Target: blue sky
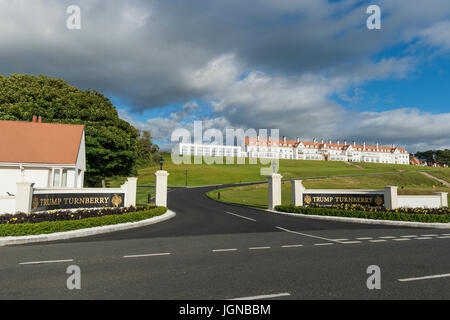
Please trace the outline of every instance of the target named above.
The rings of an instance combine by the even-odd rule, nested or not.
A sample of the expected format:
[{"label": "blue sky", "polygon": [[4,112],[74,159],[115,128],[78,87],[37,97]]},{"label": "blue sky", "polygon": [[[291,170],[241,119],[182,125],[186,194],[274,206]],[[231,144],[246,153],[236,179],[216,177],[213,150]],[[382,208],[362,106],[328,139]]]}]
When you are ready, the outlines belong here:
[{"label": "blue sky", "polygon": [[[450,0],[421,0],[371,1],[349,0],[336,1],[318,0],[226,0],[169,0],[78,0],[81,11],[81,30],[66,29],[67,8],[73,1],[36,0],[32,2],[0,1],[0,74],[14,73],[43,74],[64,79],[81,89],[94,88],[109,97],[118,110],[121,117],[141,129],[149,130],[158,144],[168,149],[175,141],[170,140],[172,132],[178,128],[192,129],[193,121],[202,120],[205,128],[280,129],[280,135],[309,139],[317,138],[400,145],[412,152],[434,148],[450,148],[450,76]],[[380,5],[381,12],[381,30],[370,30],[366,27],[367,7],[372,4]]]}]

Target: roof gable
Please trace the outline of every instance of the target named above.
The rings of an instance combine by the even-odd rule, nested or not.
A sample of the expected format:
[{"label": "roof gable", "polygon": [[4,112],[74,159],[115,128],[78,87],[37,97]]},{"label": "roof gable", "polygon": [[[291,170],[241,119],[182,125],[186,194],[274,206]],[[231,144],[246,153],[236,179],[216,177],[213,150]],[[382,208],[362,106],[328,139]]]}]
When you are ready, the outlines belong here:
[{"label": "roof gable", "polygon": [[30,122],[10,121],[0,121],[0,162],[15,163],[33,163],[56,164],[76,164],[84,130],[84,125],[78,125]]}]

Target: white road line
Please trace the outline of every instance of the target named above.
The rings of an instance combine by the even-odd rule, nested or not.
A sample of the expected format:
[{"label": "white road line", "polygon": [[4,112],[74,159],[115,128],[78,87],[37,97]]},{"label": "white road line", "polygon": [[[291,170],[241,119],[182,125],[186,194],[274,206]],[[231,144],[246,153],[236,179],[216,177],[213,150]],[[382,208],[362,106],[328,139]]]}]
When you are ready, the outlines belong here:
[{"label": "white road line", "polygon": [[441,234],[441,236],[450,236],[450,234]]},{"label": "white road line", "polygon": [[317,243],[319,244],[314,244],[314,246],[323,246],[332,245],[335,243]]},{"label": "white road line", "polygon": [[354,244],[361,243],[361,241],[345,241],[347,242],[342,242],[340,243],[347,244]]},{"label": "white road line", "polygon": [[385,242],[388,240],[369,240],[369,242],[377,243],[380,242]]},{"label": "white road line", "polygon": [[439,236],[436,234],[429,234],[425,235],[419,235],[422,237],[430,237]]},{"label": "white road line", "polygon": [[338,240],[330,239],[322,237],[311,235],[294,231],[290,230],[280,227],[277,226],[276,228],[281,230],[287,232],[291,233],[315,238],[328,241],[340,243]]},{"label": "white road line", "polygon": [[46,261],[42,261],[24,262],[18,264],[20,265],[24,265],[41,264],[58,263],[68,262],[72,262],[75,260],[71,259],[66,259],[68,260],[54,260]]},{"label": "white road line", "polygon": [[356,238],[356,240],[370,240],[374,238],[371,237],[363,237],[359,238]]},{"label": "white road line", "polygon": [[415,238],[415,240],[429,240],[433,238],[430,237],[419,237]]},{"label": "white road line", "polygon": [[383,239],[393,239],[397,237],[393,236],[381,236],[378,238]]},{"label": "white road line", "polygon": [[440,236],[436,238],[443,239],[449,239],[450,237],[450,236]]},{"label": "white road line", "polygon": [[265,249],[269,249],[272,247],[250,247],[249,250],[260,250]]},{"label": "white road line", "polygon": [[411,278],[402,279],[398,279],[398,281],[404,282],[411,281],[422,280],[431,279],[447,277],[450,277],[450,272],[449,274],[445,274],[435,275],[419,277]]},{"label": "white road line", "polygon": [[418,236],[416,235],[407,235],[403,236],[399,236],[402,238],[414,238]]},{"label": "white road line", "polygon": [[347,241],[350,239],[341,238],[343,239],[333,239],[331,240],[338,241]]},{"label": "white road line", "polygon": [[228,249],[217,249],[211,251],[213,252],[224,252],[235,251],[239,250],[236,248],[232,248]]},{"label": "white road line", "polygon": [[225,212],[228,214],[232,215],[245,219],[252,221],[256,221],[257,220],[247,217],[243,216],[230,212]]},{"label": "white road line", "polygon": [[275,298],[287,296],[290,296],[290,293],[279,293],[277,294],[262,295],[256,296],[244,297],[240,298],[228,299],[231,300],[257,300]]},{"label": "white road line", "polygon": [[393,241],[409,241],[412,239],[406,238],[400,238],[396,239],[393,239]]},{"label": "white road line", "polygon": [[286,245],[280,246],[283,248],[290,248],[303,247],[303,245],[299,244],[297,245]]},{"label": "white road line", "polygon": [[147,254],[131,255],[123,256],[123,258],[132,258],[145,257],[162,256],[166,256],[172,254],[170,253],[154,253],[152,254]]}]

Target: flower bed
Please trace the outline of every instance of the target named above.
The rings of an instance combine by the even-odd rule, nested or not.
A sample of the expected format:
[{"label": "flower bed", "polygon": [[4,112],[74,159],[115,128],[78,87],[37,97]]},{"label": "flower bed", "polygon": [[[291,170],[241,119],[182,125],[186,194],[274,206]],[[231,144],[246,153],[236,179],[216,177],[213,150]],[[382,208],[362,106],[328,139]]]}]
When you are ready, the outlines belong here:
[{"label": "flower bed", "polygon": [[[33,235],[46,234],[96,227],[119,224],[124,223],[141,221],[164,214],[168,209],[164,207],[155,207],[151,208],[145,207],[140,208],[134,208],[134,212],[132,208],[124,209],[113,209],[113,211],[107,211],[112,214],[104,215],[104,210],[97,210],[99,211],[97,216],[86,218],[81,218],[81,213],[78,215],[78,219],[75,219],[75,215],[68,220],[63,220],[47,221],[35,223],[22,223],[0,224],[0,237]],[[84,212],[82,210],[78,212]]]},{"label": "flower bed", "polygon": [[275,208],[277,211],[310,215],[334,216],[369,219],[403,221],[437,223],[450,223],[450,208],[431,209],[411,208],[401,208],[393,210],[388,210],[383,207],[369,207],[358,205],[336,205],[324,207],[315,206],[303,207],[298,207],[291,205],[282,205]]},{"label": "flower bed", "polygon": [[27,214],[21,213],[13,215],[11,214],[0,215],[0,225],[5,224],[12,224],[35,223],[54,221],[81,220],[79,219],[92,218],[113,215],[120,215],[125,213],[149,210],[156,207],[131,207],[127,208],[114,208],[92,209],[80,210],[74,211],[66,210]]}]

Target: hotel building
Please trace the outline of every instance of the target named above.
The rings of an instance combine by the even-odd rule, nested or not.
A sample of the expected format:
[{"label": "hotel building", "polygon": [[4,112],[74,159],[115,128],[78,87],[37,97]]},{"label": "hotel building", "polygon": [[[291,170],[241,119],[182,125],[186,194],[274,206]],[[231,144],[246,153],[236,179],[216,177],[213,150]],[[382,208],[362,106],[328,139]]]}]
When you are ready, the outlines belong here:
[{"label": "hotel building", "polygon": [[174,150],[177,154],[184,155],[207,156],[224,156],[258,158],[309,160],[341,161],[354,162],[367,162],[397,164],[410,164],[409,154],[405,148],[397,147],[395,145],[389,146],[380,146],[378,143],[374,145],[358,144],[354,141],[350,144],[345,141],[342,143],[322,140],[304,141],[298,137],[295,141],[288,140],[284,136],[282,140],[263,139],[258,138],[246,138],[242,146],[231,146],[204,144],[197,144],[181,143],[176,145]]}]

